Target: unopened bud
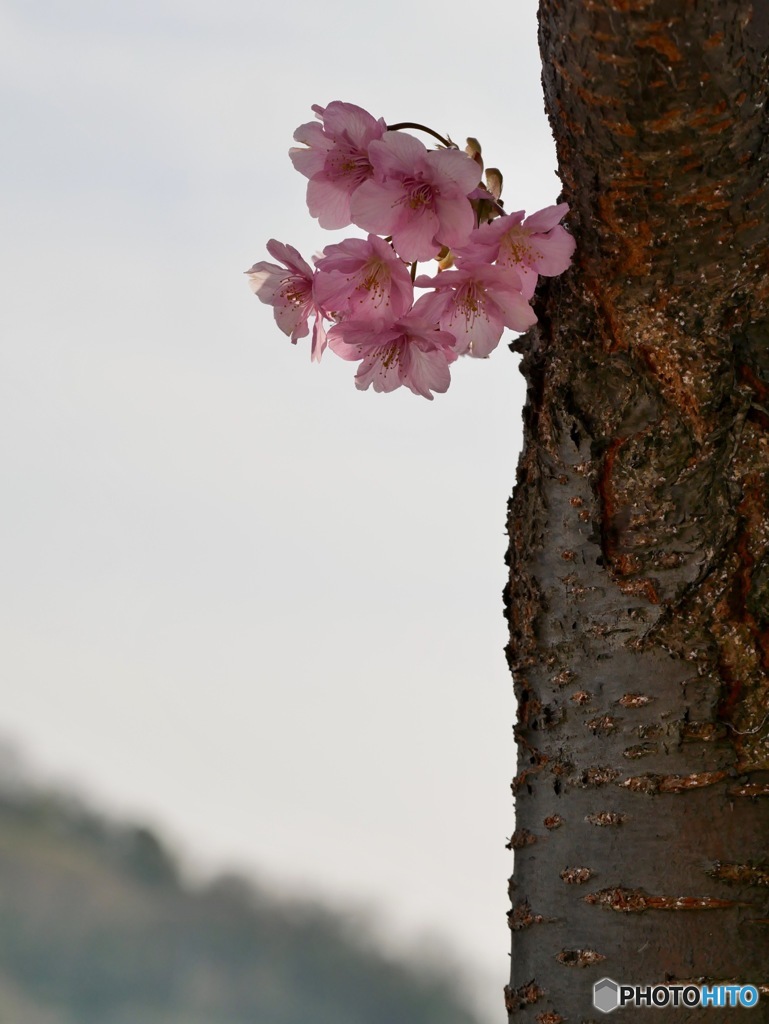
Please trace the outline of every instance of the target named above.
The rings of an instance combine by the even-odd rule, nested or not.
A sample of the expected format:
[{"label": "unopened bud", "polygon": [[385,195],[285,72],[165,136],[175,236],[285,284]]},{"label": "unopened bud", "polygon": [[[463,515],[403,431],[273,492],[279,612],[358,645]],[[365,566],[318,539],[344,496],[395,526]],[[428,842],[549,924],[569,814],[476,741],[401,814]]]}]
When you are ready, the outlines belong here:
[{"label": "unopened bud", "polygon": [[454,263],[454,254],[448,247],[443,246],[435,258],[441,271],[446,270],[452,267]]},{"label": "unopened bud", "polygon": [[482,149],[478,140],[472,137],[468,137],[465,152],[483,169]]},{"label": "unopened bud", "polygon": [[503,177],[501,171],[496,168],[487,168],[485,172],[486,186],[491,194],[499,201],[502,192],[503,182]]}]

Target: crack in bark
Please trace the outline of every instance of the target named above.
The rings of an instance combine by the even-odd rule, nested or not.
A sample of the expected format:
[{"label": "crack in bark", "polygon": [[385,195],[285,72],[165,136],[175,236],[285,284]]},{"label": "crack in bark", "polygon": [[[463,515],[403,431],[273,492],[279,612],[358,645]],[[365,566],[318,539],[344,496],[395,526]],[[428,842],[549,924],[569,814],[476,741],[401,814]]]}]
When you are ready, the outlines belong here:
[{"label": "crack in bark", "polygon": [[626,748],[623,752],[624,757],[630,759],[638,759],[659,753],[659,744],[650,742],[645,743],[636,745]]},{"label": "crack in bark", "polygon": [[630,777],[622,781],[619,785],[632,791],[653,794],[659,793],[676,794],[713,785],[721,781],[729,774],[725,771],[712,771],[695,773],[687,775],[663,775],[650,773],[640,776]]},{"label": "crack in bark", "polygon": [[711,878],[734,885],[755,886],[769,887],[769,872],[767,868],[754,866],[750,863],[739,863],[715,861],[707,873]]},{"label": "crack in bark", "polygon": [[528,1006],[543,998],[545,994],[544,990],[537,985],[534,979],[514,989],[509,985],[504,986],[504,993],[505,1007],[509,1015]]},{"label": "crack in bark", "polygon": [[638,693],[629,693],[620,698],[618,702],[620,705],[626,708],[638,708],[648,705],[653,699],[651,696]]},{"label": "crack in bark", "polygon": [[733,787],[728,790],[729,796],[756,798],[769,796],[769,784],[747,784]]},{"label": "crack in bark", "polygon": [[593,872],[589,868],[583,867],[571,867],[563,870],[560,874],[561,879],[568,884],[585,884],[592,876]]},{"label": "crack in bark", "polygon": [[640,888],[610,887],[583,896],[583,902],[623,913],[640,913],[650,910],[666,910],[681,911],[726,909],[750,905],[737,901],[720,899],[707,896],[685,896],[675,897],[650,895]]},{"label": "crack in bark", "polygon": [[530,845],[534,844],[538,841],[538,837],[528,829],[522,828],[515,830],[510,840],[506,845],[506,849],[513,850],[518,850]]},{"label": "crack in bark", "polygon": [[509,927],[513,931],[518,931],[536,924],[544,923],[544,917],[539,914],[535,914],[532,910],[528,899],[524,898],[516,903],[513,909],[507,913]]},{"label": "crack in bark", "polygon": [[585,769],[579,777],[579,785],[586,787],[600,787],[608,784],[616,779],[619,775],[620,771],[609,766],[593,766]]},{"label": "crack in bark", "polygon": [[590,824],[600,827],[615,827],[624,824],[627,820],[627,815],[617,812],[604,811],[587,815],[585,819]]},{"label": "crack in bark", "polygon": [[587,948],[579,948],[575,949],[562,949],[555,957],[558,962],[565,966],[572,967],[583,968],[592,966],[606,959],[606,956],[593,949]]},{"label": "crack in bark", "polygon": [[551,831],[559,828],[564,824],[564,820],[559,814],[553,814],[544,819],[543,823],[546,828]]}]

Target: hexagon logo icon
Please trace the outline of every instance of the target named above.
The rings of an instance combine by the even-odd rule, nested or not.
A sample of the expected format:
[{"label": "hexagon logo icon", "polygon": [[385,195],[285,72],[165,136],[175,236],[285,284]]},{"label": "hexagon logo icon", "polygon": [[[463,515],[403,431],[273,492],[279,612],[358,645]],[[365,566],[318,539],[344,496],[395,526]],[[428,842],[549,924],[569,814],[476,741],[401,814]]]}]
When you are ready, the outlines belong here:
[{"label": "hexagon logo icon", "polygon": [[609,978],[603,978],[594,984],[593,997],[593,1004],[595,1008],[604,1013],[608,1013],[616,1009],[619,1004],[619,985]]}]

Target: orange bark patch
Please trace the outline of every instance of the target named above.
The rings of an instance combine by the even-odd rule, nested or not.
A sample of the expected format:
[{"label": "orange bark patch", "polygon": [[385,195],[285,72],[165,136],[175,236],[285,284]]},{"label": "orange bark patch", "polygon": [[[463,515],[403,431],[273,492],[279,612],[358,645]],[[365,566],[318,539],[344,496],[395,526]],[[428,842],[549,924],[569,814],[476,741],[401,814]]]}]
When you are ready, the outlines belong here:
[{"label": "orange bark patch", "polygon": [[614,134],[626,137],[634,137],[637,133],[634,127],[626,121],[611,121],[607,119],[602,119],[600,124]]},{"label": "orange bark patch", "polygon": [[[706,129],[709,135],[718,134],[726,131],[734,129],[734,121],[731,119],[725,119],[713,124]],[[724,205],[730,205],[729,203]]]},{"label": "orange bark patch", "polygon": [[675,130],[679,128],[686,123],[687,113],[686,108],[676,108],[667,112],[660,117],[650,121],[647,121],[645,126],[646,130],[652,133],[660,133]]},{"label": "orange bark patch", "polygon": [[740,366],[740,379],[749,386],[759,400],[764,403],[769,397],[769,386],[759,377],[755,373],[748,365],[744,364]]},{"label": "orange bark patch", "polygon": [[679,63],[683,58],[681,52],[670,37],[657,32],[639,40],[636,45],[640,48],[647,49],[652,49],[666,58],[672,63]]},{"label": "orange bark patch", "polygon": [[699,402],[695,391],[696,367],[683,370],[681,364],[681,357],[676,347],[671,324],[657,344],[646,343],[638,346],[638,352],[655,378],[664,396],[690,425],[698,441],[702,441],[708,432],[707,425],[702,419]]},{"label": "orange bark patch", "polygon": [[723,191],[731,186],[730,180],[705,185],[680,195],[673,200],[673,205],[683,206],[696,205],[701,205],[710,210],[725,209],[732,205],[732,200],[721,197]]},{"label": "orange bark patch", "polygon": [[602,3],[596,3],[592,0],[588,0],[592,9],[606,9],[624,12],[641,12],[651,5],[652,0],[606,0]]},{"label": "orange bark patch", "polygon": [[624,553],[617,556],[613,562],[613,566],[616,572],[622,576],[628,576],[639,572],[642,567],[641,561],[636,554]]}]

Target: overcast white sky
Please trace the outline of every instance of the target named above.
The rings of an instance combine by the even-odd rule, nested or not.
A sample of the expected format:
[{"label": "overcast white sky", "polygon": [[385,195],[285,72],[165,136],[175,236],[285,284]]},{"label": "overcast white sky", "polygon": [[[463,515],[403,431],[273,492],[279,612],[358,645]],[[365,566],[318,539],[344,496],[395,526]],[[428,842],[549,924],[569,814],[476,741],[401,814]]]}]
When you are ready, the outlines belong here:
[{"label": "overcast white sky", "polygon": [[304,183],[286,157],[295,127],[311,118],[310,104],[347,99],[392,122],[418,119],[459,140],[474,134],[505,175],[506,208],[536,210],[559,196],[552,144],[542,106],[536,38],[536,0],[468,5],[395,0],[366,9],[351,0],[262,4],[249,0],[4,0],[0,8],[0,76],[5,146],[0,188],[2,277],[0,411],[3,729],[50,775],[72,780],[104,806],[156,822],[198,867],[237,865],[276,886],[370,906],[378,928],[412,940],[429,931],[451,945],[467,967],[489,1020],[502,1018],[501,988],[507,977],[506,883],[510,861],[513,697],[504,659],[505,504],[516,473],[523,389],[516,358],[502,345],[489,361],[460,361],[448,393],[429,403],[405,390],[388,396],[354,390],[354,365],[329,357],[311,366],[306,343],[292,348],[242,277],[273,236],[309,255],[335,239],[305,213]]}]

